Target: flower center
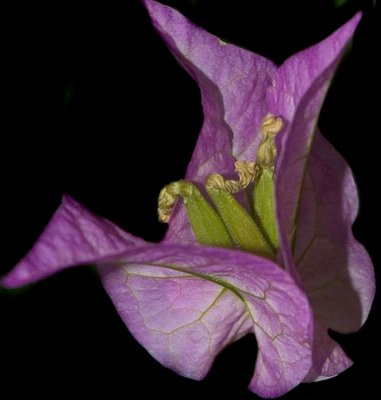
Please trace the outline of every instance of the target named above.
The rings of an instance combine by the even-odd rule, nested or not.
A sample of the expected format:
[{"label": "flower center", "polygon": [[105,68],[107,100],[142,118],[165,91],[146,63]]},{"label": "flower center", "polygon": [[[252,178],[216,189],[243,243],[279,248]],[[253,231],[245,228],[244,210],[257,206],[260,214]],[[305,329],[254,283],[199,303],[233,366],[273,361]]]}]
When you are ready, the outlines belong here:
[{"label": "flower center", "polygon": [[[161,190],[158,201],[158,213],[160,222],[168,223],[178,197],[182,197],[192,229],[199,243],[209,245],[232,248],[236,247],[274,260],[279,246],[275,202],[274,168],[277,152],[275,137],[283,127],[283,121],[278,117],[269,114],[264,118],[261,128],[262,140],[258,147],[256,162],[238,160],[235,164],[235,171],[238,176],[237,180],[226,179],[218,173],[214,173],[207,176],[204,187],[214,206],[209,203],[201,192],[193,183],[183,180],[168,184]],[[246,192],[247,196],[251,203],[246,208],[238,201],[234,195],[240,192]]]}]

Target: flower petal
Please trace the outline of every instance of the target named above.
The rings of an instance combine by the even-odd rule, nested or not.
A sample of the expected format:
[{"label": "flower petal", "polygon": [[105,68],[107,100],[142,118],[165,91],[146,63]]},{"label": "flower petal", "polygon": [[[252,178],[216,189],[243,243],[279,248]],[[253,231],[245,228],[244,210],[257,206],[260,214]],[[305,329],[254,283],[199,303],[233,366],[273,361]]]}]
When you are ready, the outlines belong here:
[{"label": "flower petal", "polygon": [[[207,175],[216,171],[225,176],[234,175],[234,161],[238,158],[242,160],[255,160],[257,146],[260,139],[258,133],[263,117],[269,112],[265,101],[266,90],[276,69],[273,63],[258,55],[222,41],[189,21],[175,10],[152,0],[144,0],[154,25],[176,58],[197,82],[200,87],[204,114],[204,122],[191,160],[187,170],[186,179],[203,183]],[[177,207],[172,215],[166,237],[167,241],[193,243],[195,239],[191,231],[185,211],[183,207]]]},{"label": "flower petal", "polygon": [[226,167],[223,158],[232,152],[236,158],[255,160],[259,129],[263,118],[268,112],[265,100],[266,90],[271,83],[271,79],[276,70],[276,66],[270,61],[254,53],[224,42],[218,38],[192,23],[175,10],[152,0],[145,0],[146,6],[151,16],[153,23],[174,55],[200,86],[203,99],[205,121],[188,172],[188,178],[203,177],[207,174],[217,171],[224,174]]},{"label": "flower petal", "polygon": [[345,161],[327,141],[319,134],[315,139],[308,164],[306,179],[303,191],[298,221],[298,231],[296,239],[295,256],[298,266],[298,272],[309,295],[316,316],[323,326],[344,333],[354,332],[359,329],[366,319],[373,301],[375,289],[375,281],[372,263],[365,249],[354,239],[351,229],[352,224],[357,215],[358,203],[358,196],[353,176],[349,167]]},{"label": "flower petal", "polygon": [[[313,142],[316,123],[322,100],[337,64],[360,19],[359,13],[325,41],[293,57],[281,68],[279,81],[284,92],[276,95],[270,91],[268,98],[274,113],[282,113],[289,121],[289,126],[283,138],[278,168],[277,195],[277,210],[281,233],[280,238],[283,257],[288,270],[307,290],[313,306],[315,317],[314,366],[306,380],[317,380],[335,376],[352,364],[336,342],[328,337],[327,327],[343,332],[355,331],[366,318],[373,298],[374,280],[371,263],[366,252],[353,238],[350,228],[357,211],[357,195],[349,168],[324,140],[318,135]],[[294,260],[294,255],[299,265],[297,270]],[[293,76],[301,77],[300,81],[296,81]],[[312,151],[311,160],[307,159]]]},{"label": "flower petal", "polygon": [[371,261],[366,251],[353,237],[351,230],[352,224],[357,215],[358,203],[357,191],[352,174],[348,165],[330,144],[318,132],[311,150],[300,206],[294,254],[297,265],[293,263],[287,244],[283,243],[289,271],[300,280],[308,295],[314,311],[315,319],[313,366],[305,381],[326,379],[337,375],[353,364],[337,343],[328,336],[327,329],[332,329],[339,332],[346,333],[358,330],[367,317],[374,297],[375,287],[374,273]]},{"label": "flower petal", "polygon": [[293,56],[280,67],[274,79],[273,87],[269,89],[267,97],[270,109],[273,114],[282,116],[289,123],[281,141],[281,148],[277,170],[277,200],[279,221],[285,234],[291,239],[295,232],[297,215],[307,160],[316,128],[318,116],[329,84],[346,47],[352,36],[361,16],[358,14],[325,40],[316,45]]},{"label": "flower petal", "polygon": [[331,378],[339,374],[349,368],[353,363],[346,355],[338,343],[330,338],[326,329],[327,328],[322,327],[319,322],[315,320],[314,325],[313,366],[306,377],[305,376],[304,382],[310,382],[323,380]]},{"label": "flower petal", "polygon": [[63,269],[81,264],[95,263],[106,256],[111,256],[145,242],[123,231],[106,219],[94,215],[68,196],[64,196],[60,206],[32,249],[0,282],[3,287],[14,288],[32,283],[58,272]]},{"label": "flower petal", "polygon": [[[330,338],[326,328],[322,326],[318,318],[314,314],[314,309],[313,312],[313,324],[312,365],[310,371],[304,379],[304,382],[309,382],[323,380],[331,378],[339,374],[351,366],[352,362],[345,353],[337,342]],[[291,272],[296,272],[296,267],[289,263],[289,268]],[[298,276],[296,274],[294,279],[298,280]],[[294,276],[294,273],[290,274]]]},{"label": "flower petal", "polygon": [[159,244],[134,249],[113,263],[107,262],[99,267],[103,282],[119,313],[134,336],[158,361],[182,375],[195,379],[201,379],[208,371],[216,355],[227,345],[249,332],[255,332],[259,349],[255,372],[249,388],[263,397],[275,397],[287,392],[303,380],[311,366],[311,343],[312,338],[311,311],[306,297],[286,272],[270,261],[248,253],[230,250],[197,246],[165,244]]},{"label": "flower petal", "polygon": [[275,75],[272,86],[269,90],[267,98],[272,112],[276,115],[283,116],[287,121],[292,121],[300,104],[317,81],[322,81],[320,86],[326,86],[323,93],[319,93],[320,97],[316,98],[318,108],[323,98],[331,77],[339,62],[346,47],[351,39],[358,24],[361,18],[361,13],[357,13],[354,17],[328,37],[322,41],[292,56],[284,62]]}]

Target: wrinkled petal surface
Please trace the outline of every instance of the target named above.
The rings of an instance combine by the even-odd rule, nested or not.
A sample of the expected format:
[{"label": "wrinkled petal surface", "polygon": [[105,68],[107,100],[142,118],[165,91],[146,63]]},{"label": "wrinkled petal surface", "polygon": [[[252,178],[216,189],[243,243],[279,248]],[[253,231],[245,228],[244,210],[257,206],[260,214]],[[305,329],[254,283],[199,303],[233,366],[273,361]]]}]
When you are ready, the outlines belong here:
[{"label": "wrinkled petal surface", "polygon": [[286,272],[270,261],[244,252],[198,246],[161,244],[148,246],[130,251],[112,263],[108,262],[99,269],[106,289],[127,326],[140,343],[161,363],[182,375],[196,379],[204,377],[218,352],[228,344],[249,332],[255,333],[259,349],[255,372],[249,388],[264,397],[276,397],[288,391],[303,380],[311,365],[311,313],[308,301],[303,293]]},{"label": "wrinkled petal surface", "polygon": [[31,283],[73,266],[91,263],[97,264],[104,284],[118,311],[133,334],[162,364],[188,377],[200,379],[207,373],[215,357],[225,346],[250,332],[256,333],[259,348],[255,372],[249,388],[262,396],[273,397],[285,393],[303,380],[311,366],[312,327],[310,306],[307,298],[287,273],[271,261],[243,252],[197,246],[149,244],[124,232],[105,219],[95,216],[66,195],[61,205],[31,251],[1,282],[4,286],[11,288]]},{"label": "wrinkled petal surface", "polygon": [[357,211],[357,194],[349,167],[319,135],[314,141],[317,120],[323,100],[333,74],[360,19],[359,13],[326,40],[292,57],[278,70],[273,88],[269,90],[268,99],[272,112],[285,118],[289,125],[279,143],[281,149],[277,169],[277,209],[283,259],[288,270],[302,285],[308,293],[315,314],[314,366],[306,380],[318,380],[337,375],[352,364],[337,343],[330,338],[326,330],[330,328],[342,332],[350,332],[358,329],[367,317],[374,293],[374,281],[372,265],[366,252],[353,238],[351,227]]},{"label": "wrinkled petal surface", "polygon": [[351,230],[351,226],[357,214],[358,204],[358,196],[352,173],[348,165],[330,144],[319,134],[315,139],[308,165],[298,221],[298,231],[296,239],[295,258],[299,274],[308,293],[317,318],[323,326],[339,332],[346,333],[357,331],[367,319],[374,296],[375,288],[375,281],[372,263],[366,251],[354,238]]},{"label": "wrinkled petal surface", "polygon": [[280,144],[280,152],[277,170],[277,200],[278,218],[282,233],[287,236],[287,240],[293,240],[297,228],[296,221],[305,174],[307,160],[310,152],[321,107],[332,77],[362,15],[358,14],[326,39],[318,44],[293,56],[279,68],[273,82],[273,86],[269,91],[267,97],[271,113],[284,117],[288,125]]},{"label": "wrinkled petal surface", "polygon": [[338,344],[328,336],[328,328],[344,333],[356,331],[366,319],[374,296],[374,273],[368,254],[352,235],[351,226],[357,213],[358,199],[351,171],[345,162],[319,134],[315,135],[317,119],[332,76],[360,19],[359,14],[324,41],[292,57],[278,68],[271,62],[255,54],[223,42],[190,22],[176,11],[153,0],[143,0],[156,28],[174,55],[200,86],[205,120],[185,178],[201,184],[209,173],[217,172],[228,177],[234,176],[235,159],[254,161],[260,137],[259,129],[264,116],[269,112],[284,117],[287,126],[278,138],[279,155],[276,170],[277,215],[279,226],[283,269],[271,261],[241,251],[204,247],[197,244],[183,206],[176,206],[165,241],[157,245],[149,244],[124,232],[107,220],[95,216],[67,196],[32,250],[0,283],[10,288],[32,283],[71,266],[97,263],[105,287],[123,320],[136,338],[161,363],[185,376],[200,380],[208,372],[216,355],[227,345],[248,333],[256,334],[259,350],[254,374],[249,388],[263,397],[276,397],[288,391],[301,382],[325,379],[338,374],[350,366],[351,362]]},{"label": "wrinkled petal surface", "polygon": [[315,319],[313,366],[305,381],[326,379],[335,376],[349,367],[352,363],[337,343],[328,336],[327,328],[344,333],[357,331],[367,318],[373,301],[375,290],[375,279],[372,263],[366,250],[354,239],[351,227],[357,215],[358,205],[357,189],[349,166],[330,144],[318,133],[315,138],[308,161],[298,217],[298,228],[296,234],[294,257],[288,255],[288,266],[296,273],[307,293],[314,311]]},{"label": "wrinkled petal surface", "polygon": [[32,249],[0,282],[3,287],[14,288],[32,283],[47,277],[63,269],[83,264],[92,264],[107,256],[112,256],[144,242],[122,230],[108,220],[96,216],[68,196],[64,196],[60,206]]},{"label": "wrinkled petal surface", "polygon": [[[211,159],[228,157],[230,147],[235,158],[255,160],[259,129],[263,118],[268,111],[265,99],[267,89],[276,70],[276,66],[270,61],[256,54],[233,45],[223,42],[218,38],[195,25],[175,10],[152,0],[144,0],[148,9],[154,25],[172,52],[184,67],[199,84],[203,98],[204,109],[214,111],[210,120],[206,119],[198,141],[188,173],[188,178],[204,177],[209,173],[219,170],[224,174],[225,164],[218,162],[209,168],[205,163],[211,164]],[[211,135],[208,129],[214,118],[218,129],[225,128]],[[209,117],[209,113],[205,112],[205,118]]]},{"label": "wrinkled petal surface", "polygon": [[[256,54],[223,42],[218,38],[192,23],[174,9],[151,0],[144,0],[154,25],[176,58],[197,82],[201,91],[204,119],[199,138],[186,174],[188,180],[203,183],[208,174],[215,172],[228,176],[234,176],[234,163],[235,159],[248,160],[255,160],[257,147],[260,139],[259,130],[262,120],[269,110],[266,104],[266,92],[276,68],[272,62]],[[179,242],[195,242],[183,207],[179,207],[172,216],[167,235],[167,240]]]}]

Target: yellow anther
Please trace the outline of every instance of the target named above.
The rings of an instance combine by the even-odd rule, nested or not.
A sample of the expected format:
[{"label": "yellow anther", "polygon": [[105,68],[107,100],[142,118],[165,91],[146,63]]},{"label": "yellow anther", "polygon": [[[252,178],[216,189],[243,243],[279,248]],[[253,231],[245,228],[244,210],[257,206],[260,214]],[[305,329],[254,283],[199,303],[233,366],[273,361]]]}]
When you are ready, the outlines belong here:
[{"label": "yellow anther", "polygon": [[282,130],[284,125],[283,120],[279,117],[277,117],[269,113],[270,114],[267,114],[262,123],[261,130],[263,134],[264,138],[272,137],[272,138]]},{"label": "yellow anther", "polygon": [[284,124],[282,119],[271,114],[268,114],[264,119],[262,123],[261,129],[263,136],[261,143],[259,145],[257,152],[257,162],[260,166],[265,167],[273,167],[277,154],[277,149],[274,140],[275,136],[283,129]]},{"label": "yellow anther", "polygon": [[240,189],[245,189],[249,184],[253,182],[257,174],[257,170],[255,162],[241,161],[236,161],[235,166],[235,170],[238,175],[242,188]]},{"label": "yellow anther", "polygon": [[176,181],[178,182],[173,182],[167,185],[160,191],[158,201],[158,217],[160,222],[167,223],[169,222],[171,215],[177,199],[179,196],[183,196],[185,198],[192,196],[194,189],[193,185],[189,184],[184,181]]},{"label": "yellow anther", "polygon": [[215,210],[208,202],[194,184],[185,180],[181,180],[167,185],[160,191],[158,202],[158,214],[160,222],[168,223],[171,217],[177,198],[181,197],[184,203],[192,230],[199,243],[207,245],[229,248],[234,248],[234,243],[222,219]]},{"label": "yellow anther", "polygon": [[164,187],[160,192],[158,200],[158,218],[160,222],[164,223],[168,223],[174,207],[177,197],[178,196],[173,196],[169,191],[168,193],[167,187]]},{"label": "yellow anther", "polygon": [[207,188],[222,190],[228,193],[233,194],[238,192],[246,188],[249,184],[253,182],[257,174],[256,166],[254,162],[240,161],[236,161],[235,166],[235,170],[238,175],[239,180],[226,180],[222,175],[214,173],[209,175],[206,179],[205,186]]}]

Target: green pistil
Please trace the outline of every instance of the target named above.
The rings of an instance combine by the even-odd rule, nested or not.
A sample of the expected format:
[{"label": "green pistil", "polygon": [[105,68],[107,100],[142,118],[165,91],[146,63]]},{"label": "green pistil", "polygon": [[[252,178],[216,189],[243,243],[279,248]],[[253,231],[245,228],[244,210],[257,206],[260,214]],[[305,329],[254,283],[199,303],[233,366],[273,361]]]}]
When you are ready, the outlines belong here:
[{"label": "green pistil", "polygon": [[205,199],[197,188],[192,183],[183,180],[171,183],[163,188],[159,195],[158,208],[159,220],[162,222],[168,222],[177,198],[182,197],[193,232],[197,240],[201,244],[230,248],[234,248],[234,243],[222,219],[209,203]]},{"label": "green pistil", "polygon": [[263,136],[262,140],[258,147],[257,154],[257,169],[258,173],[255,182],[253,196],[253,203],[254,217],[261,228],[266,238],[271,245],[273,249],[278,249],[279,245],[278,231],[276,213],[275,188],[274,166],[277,154],[277,150],[275,142],[275,137],[283,129],[283,122],[281,118],[268,114],[264,119],[261,128]]},{"label": "green pistil", "polygon": [[264,234],[266,238],[271,245],[273,249],[278,249],[279,246],[278,231],[276,219],[275,198],[274,172],[269,168],[261,168],[258,174],[254,188],[254,200],[253,205],[254,217]]},{"label": "green pistil", "polygon": [[217,209],[237,247],[243,250],[250,252],[272,259],[275,257],[274,251],[266,240],[259,227],[242,206],[234,197],[232,194],[213,186],[209,180],[206,186],[207,191]]},{"label": "green pistil", "polygon": [[[212,174],[208,176],[205,185],[206,190],[215,207],[214,209],[193,184],[183,180],[166,185],[161,192],[159,198],[158,214],[160,222],[168,222],[178,197],[183,199],[190,223],[195,236],[200,244],[230,248],[235,247],[271,259],[275,259],[279,245],[275,198],[274,167],[277,151],[274,138],[284,126],[281,119],[270,114],[265,117],[261,127],[263,138],[258,147],[256,163],[244,161],[237,161],[235,167],[239,180],[227,180],[219,174]],[[250,187],[253,183],[253,215],[249,214],[245,208],[235,199],[234,194]]]}]

